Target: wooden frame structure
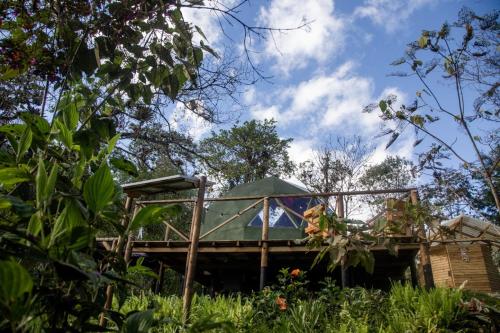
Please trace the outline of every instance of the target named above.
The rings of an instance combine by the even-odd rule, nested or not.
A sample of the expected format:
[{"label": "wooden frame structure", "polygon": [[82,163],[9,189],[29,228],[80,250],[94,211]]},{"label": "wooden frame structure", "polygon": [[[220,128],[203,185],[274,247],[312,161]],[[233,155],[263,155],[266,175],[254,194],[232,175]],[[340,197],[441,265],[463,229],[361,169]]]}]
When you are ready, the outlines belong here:
[{"label": "wooden frame structure", "polygon": [[[170,189],[167,185],[157,180],[148,181],[124,186],[124,190],[127,194],[126,210],[136,212],[142,207],[152,204],[167,205],[177,203],[189,203],[194,204],[194,208],[190,233],[186,235],[170,223],[164,222],[166,227],[163,241],[147,241],[135,240],[130,236],[126,244],[124,256],[126,262],[130,261],[133,253],[151,256],[160,260],[158,276],[162,277],[165,267],[161,256],[168,254],[175,254],[180,256],[180,260],[185,262],[183,270],[185,275],[183,294],[183,321],[188,322],[193,292],[193,282],[197,275],[197,264],[199,255],[222,254],[233,255],[244,254],[248,256],[259,256],[260,265],[259,288],[263,289],[267,282],[269,262],[269,255],[295,255],[295,259],[306,254],[314,255],[318,250],[307,248],[304,243],[298,244],[290,240],[269,240],[269,212],[271,199],[308,197],[309,198],[321,198],[326,201],[335,198],[337,217],[345,218],[344,199],[348,196],[395,194],[406,194],[415,205],[418,200],[416,188],[338,192],[289,194],[255,195],[214,198],[205,198],[206,176],[198,179],[189,178],[188,186],[179,185],[174,190],[193,188],[198,188],[197,198],[153,200],[137,200],[138,196],[146,194],[159,193]],[[254,241],[205,241],[205,237],[217,230],[231,223],[244,213],[260,204],[263,203],[263,222],[260,240]],[[253,200],[251,204],[215,227],[200,235],[200,227],[204,203],[222,201],[248,201]],[[411,260],[419,249],[425,280],[424,285],[428,288],[433,287],[432,270],[430,266],[429,249],[423,226],[419,229],[417,241],[413,235],[404,235],[398,239],[400,249],[407,252]],[[124,249],[124,239],[119,238],[111,240],[102,240],[103,246],[107,247],[121,255]],[[341,278],[342,286],[349,286],[350,276],[344,260],[341,264]],[[108,286],[105,309],[109,309],[111,305],[113,286]],[[304,219],[304,217],[284,205],[279,205],[287,214],[291,214]],[[385,246],[373,246],[372,251],[385,251]],[[177,235],[182,240],[174,241],[170,240],[172,233]],[[148,182],[152,184],[155,190],[147,189]],[[122,224],[126,227],[129,218],[125,218]],[[161,280],[155,288],[158,292],[161,287]],[[416,274],[411,262],[412,276]],[[105,323],[104,315],[102,315],[100,323]],[[178,176],[177,180],[182,182],[182,176]],[[108,241],[113,241],[111,246]]]},{"label": "wooden frame structure", "polygon": [[[194,273],[196,269],[196,262],[198,247],[198,242],[207,181],[205,175],[198,178],[176,175],[122,185],[122,188],[126,195],[125,210],[125,215],[121,224],[126,229],[129,223],[144,205],[135,200],[142,195],[148,195],[169,192],[175,192],[192,189],[198,189],[197,199],[190,199],[195,205],[189,238],[172,226],[167,223],[167,228],[164,239],[168,239],[168,232],[170,229],[182,236],[184,239],[189,241],[188,258],[186,268],[186,277],[184,286],[183,309],[183,318],[186,322],[189,317],[189,312],[193,294],[193,289]],[[134,249],[134,239],[132,234],[128,234],[126,244],[125,238],[121,236],[114,240],[108,248],[119,256],[123,255],[125,263],[129,263]],[[106,289],[106,300],[104,306],[104,310],[110,309],[112,304],[114,289],[113,285],[109,284]],[[107,320],[104,312],[100,314],[99,322],[100,326],[105,327]],[[132,217],[130,217],[130,213],[133,209]]]}]

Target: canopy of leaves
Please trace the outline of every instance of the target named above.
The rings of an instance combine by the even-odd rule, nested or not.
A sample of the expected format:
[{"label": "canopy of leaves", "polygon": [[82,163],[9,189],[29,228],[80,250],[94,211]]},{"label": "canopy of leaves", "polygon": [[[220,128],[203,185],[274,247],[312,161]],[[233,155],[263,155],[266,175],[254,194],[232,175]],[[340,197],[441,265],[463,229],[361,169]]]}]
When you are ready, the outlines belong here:
[{"label": "canopy of leaves", "polygon": [[[500,104],[498,75],[499,71],[499,36],[498,32],[500,12],[496,10],[481,16],[466,7],[459,12],[457,21],[452,24],[444,23],[439,30],[424,30],[418,40],[409,44],[403,57],[393,62],[393,66],[408,66],[410,76],[418,80],[422,87],[417,92],[413,103],[397,105],[395,96],[390,96],[376,104],[372,104],[365,109],[369,112],[378,108],[385,125],[382,134],[390,136],[387,147],[391,146],[404,131],[414,130],[416,134],[415,146],[421,144],[425,138],[433,142],[420,156],[420,167],[426,169],[435,178],[437,186],[445,186],[441,180],[448,178],[446,173],[460,173],[468,186],[477,187],[479,182],[484,182],[494,200],[497,214],[500,209],[500,197],[498,191],[498,179],[495,175],[498,164],[498,159],[493,158],[494,163],[488,163],[488,159],[496,155],[494,151],[500,140],[498,128]],[[470,193],[469,188],[454,188],[452,192],[456,198],[474,210],[475,202],[478,198],[460,196]],[[441,131],[443,127],[459,129],[457,136],[448,136]],[[449,88],[451,95],[443,94],[443,88]],[[448,187],[436,191],[449,190],[454,187]]]},{"label": "canopy of leaves", "polygon": [[205,51],[210,52],[205,45],[193,45],[193,27],[184,22],[179,7],[171,2],[143,1],[92,1],[79,0],[53,2],[31,1],[3,1],[0,5],[0,109],[2,114],[0,132],[0,269],[2,281],[0,308],[0,330],[25,331],[100,331],[95,322],[102,311],[117,328],[138,327],[132,321],[136,322],[148,313],[127,316],[104,309],[107,285],[112,284],[126,289],[127,266],[121,254],[124,244],[118,243],[112,252],[96,246],[95,235],[104,230],[112,230],[114,235],[127,236],[128,232],[163,221],[165,214],[172,216],[179,213],[178,207],[152,207],[137,215],[127,230],[122,192],[112,175],[109,164],[133,176],[137,174],[136,167],[114,151],[123,129],[130,125],[130,117],[139,110],[148,109],[154,97],[177,102],[183,88],[198,86],[199,71]]},{"label": "canopy of leaves", "polygon": [[205,158],[205,163],[209,169],[210,174],[229,188],[242,183],[247,183],[270,176],[283,176],[290,175],[293,171],[294,165],[290,159],[287,150],[292,139],[281,139],[276,130],[276,122],[272,120],[257,121],[253,120],[245,122],[240,126],[235,125],[230,130],[223,130],[218,133],[212,133],[212,136],[200,142],[200,151]]}]

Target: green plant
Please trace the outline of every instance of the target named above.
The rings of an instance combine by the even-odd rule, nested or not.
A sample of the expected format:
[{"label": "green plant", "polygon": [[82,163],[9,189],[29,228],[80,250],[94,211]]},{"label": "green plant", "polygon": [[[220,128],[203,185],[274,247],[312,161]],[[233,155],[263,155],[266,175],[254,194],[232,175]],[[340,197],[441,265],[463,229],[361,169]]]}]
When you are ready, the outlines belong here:
[{"label": "green plant", "polygon": [[[123,238],[138,228],[160,222],[165,215],[178,215],[178,206],[163,207],[151,206],[144,209],[127,225],[126,212],[122,204],[124,197],[110,170],[110,165],[132,175],[138,174],[134,165],[118,154],[112,155],[120,136],[119,114],[150,102],[154,91],[160,91],[173,100],[184,85],[195,84],[197,72],[203,57],[203,51],[212,52],[207,46],[195,46],[191,43],[193,27],[184,23],[179,7],[152,2],[86,1],[30,2],[6,1],[0,5],[2,20],[0,84],[30,79],[44,83],[45,91],[41,99],[12,100],[14,115],[11,122],[0,127],[0,310],[0,330],[22,331],[99,330],[96,319],[103,310],[106,286],[111,284],[124,291],[132,274],[152,274],[141,262],[127,267],[118,245],[115,251],[105,251],[97,246],[95,236],[105,230]],[[104,311],[111,323],[110,328],[128,331],[147,331],[152,324],[150,312],[125,314],[114,311]],[[172,38],[170,45],[159,39],[143,39],[161,31]]]},{"label": "green plant", "polygon": [[300,300],[291,307],[288,318],[290,325],[290,332],[297,333],[311,333],[316,332],[322,328],[323,321],[326,319],[327,314],[325,310],[327,306],[319,300]]}]

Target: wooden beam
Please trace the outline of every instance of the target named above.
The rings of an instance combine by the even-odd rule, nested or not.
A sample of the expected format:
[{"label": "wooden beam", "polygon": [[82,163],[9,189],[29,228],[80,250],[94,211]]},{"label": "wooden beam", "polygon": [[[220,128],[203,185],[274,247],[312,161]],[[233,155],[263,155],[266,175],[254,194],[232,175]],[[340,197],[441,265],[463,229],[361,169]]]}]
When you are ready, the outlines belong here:
[{"label": "wooden beam", "polygon": [[193,285],[196,268],[198,250],[198,246],[201,226],[201,221],[203,210],[206,181],[206,176],[200,177],[197,199],[192,221],[190,239],[190,245],[187,260],[187,266],[183,299],[183,323],[186,324],[189,320],[191,306],[193,294]]},{"label": "wooden beam", "polygon": [[[135,237],[132,232],[128,234],[127,243],[125,249],[124,259],[125,263],[129,263],[131,259],[132,250],[133,246],[133,242],[135,238]],[[132,221],[134,219],[136,215],[142,207],[139,205],[135,205],[134,212],[132,216]]]},{"label": "wooden beam", "polygon": [[[254,246],[243,246],[227,246],[221,247],[217,246],[203,247],[199,247],[198,253],[224,253],[228,254],[233,253],[258,253],[262,254],[262,246],[252,245]],[[304,246],[272,245],[272,242],[268,248],[268,253],[316,253],[325,247],[311,248]],[[151,254],[184,254],[188,252],[188,247],[147,247],[135,246],[134,250],[140,253]],[[420,243],[403,243],[398,245],[399,250],[418,250]],[[370,248],[370,251],[387,251],[387,247],[381,244],[382,245],[376,245]]]},{"label": "wooden beam", "polygon": [[182,203],[195,203],[196,201],[196,199],[192,198],[180,198],[178,199],[168,199],[148,200],[143,200],[136,202],[139,204],[143,204],[141,205],[148,204],[163,204]]},{"label": "wooden beam", "polygon": [[[424,279],[424,287],[427,289],[434,288],[434,283],[431,264],[430,255],[430,251],[425,232],[425,226],[422,224],[418,226],[418,232],[420,247],[419,245],[420,255],[420,263],[422,267]],[[410,200],[413,205],[418,205],[418,194],[416,190],[410,191]]]},{"label": "wooden beam", "polygon": [[260,269],[260,279],[259,283],[260,291],[265,287],[268,263],[269,245],[268,241],[269,237],[269,198],[264,198],[262,234],[261,260]]},{"label": "wooden beam", "polygon": [[[277,199],[275,200],[281,208],[285,210],[285,213],[288,213],[287,212],[301,219],[301,225],[303,221],[307,223],[308,221],[301,215],[296,212],[292,209],[286,206],[280,199]],[[289,216],[288,216],[296,228],[300,228],[301,227],[297,226],[293,219]]]},{"label": "wooden beam", "polygon": [[187,236],[183,233],[177,229],[169,223],[167,222],[163,222],[166,226],[166,227],[171,229],[173,231],[180,237],[184,240],[186,241],[190,241],[189,240],[188,236]]},{"label": "wooden beam", "polygon": [[265,199],[260,199],[252,204],[241,211],[240,211],[220,224],[209,230],[202,235],[201,234],[200,239],[202,239],[219,229],[233,221],[249,210],[255,208],[258,204],[264,200]]},{"label": "wooden beam", "polygon": [[111,251],[112,249],[113,244],[109,244],[109,242],[107,241],[103,241],[102,243],[104,247],[107,251]]},{"label": "wooden beam", "polygon": [[[348,196],[384,194],[407,193],[417,188],[398,188],[396,189],[373,190],[353,191],[328,192],[312,193],[288,194],[265,195],[245,196],[226,197],[218,198],[206,198],[204,202],[225,201],[259,200],[267,196],[269,199],[278,198],[290,198],[313,197],[327,197],[343,195]],[[150,200],[140,201],[141,204],[152,204],[190,202],[195,202],[195,200],[191,198],[187,198],[185,199],[176,199],[154,200]]]}]

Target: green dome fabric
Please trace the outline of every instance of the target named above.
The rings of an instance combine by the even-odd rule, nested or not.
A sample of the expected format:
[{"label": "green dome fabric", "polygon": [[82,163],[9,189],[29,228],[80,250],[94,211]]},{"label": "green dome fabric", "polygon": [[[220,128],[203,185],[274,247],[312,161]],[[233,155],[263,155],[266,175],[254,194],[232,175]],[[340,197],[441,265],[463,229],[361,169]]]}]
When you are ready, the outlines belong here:
[{"label": "green dome fabric", "polygon": [[[286,198],[270,199],[270,222],[269,239],[299,239],[305,237],[304,230],[306,223],[297,216],[282,207],[285,206],[302,216],[303,212],[309,208],[318,204],[318,200],[308,197],[302,198]],[[262,231],[262,216],[263,202],[257,205],[231,222],[203,238],[201,240],[260,240]],[[305,194],[309,192],[276,177],[270,177],[255,182],[240,185],[225,193],[223,197],[265,196],[287,194]],[[247,208],[259,199],[253,200],[227,201],[213,202],[206,209],[201,231],[201,235]]]}]

